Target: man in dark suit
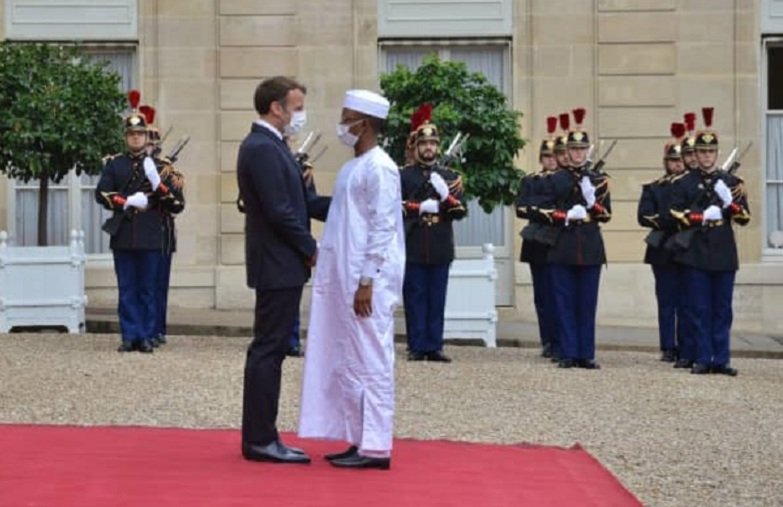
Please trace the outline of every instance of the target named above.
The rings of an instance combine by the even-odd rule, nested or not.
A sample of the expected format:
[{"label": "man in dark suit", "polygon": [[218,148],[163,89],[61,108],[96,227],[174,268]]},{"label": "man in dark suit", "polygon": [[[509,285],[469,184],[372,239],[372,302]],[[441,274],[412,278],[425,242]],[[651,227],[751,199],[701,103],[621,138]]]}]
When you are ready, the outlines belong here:
[{"label": "man in dark suit", "polygon": [[247,285],[256,291],[254,338],[248,349],[245,369],[242,430],[242,454],[247,460],[281,463],[309,463],[310,459],[304,452],[287,447],[280,441],[276,426],[281,379],[281,370],[288,346],[288,341],[298,315],[303,286],[309,277],[317,256],[316,241],[310,233],[306,191],[300,169],[283,138],[283,134],[295,134],[305,122],[304,102],[306,87],[284,76],[261,81],[255,92],[254,103],[259,116],[239,148],[237,174],[240,196],[245,208],[245,230]]}]

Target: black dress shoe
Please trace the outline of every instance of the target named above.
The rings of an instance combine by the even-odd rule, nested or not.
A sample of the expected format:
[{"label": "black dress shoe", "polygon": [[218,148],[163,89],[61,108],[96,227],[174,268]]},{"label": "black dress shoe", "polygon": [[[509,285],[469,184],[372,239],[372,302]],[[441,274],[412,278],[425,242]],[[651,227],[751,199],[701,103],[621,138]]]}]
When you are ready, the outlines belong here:
[{"label": "black dress shoe", "polygon": [[686,359],[680,358],[675,362],[674,367],[675,368],[690,368],[694,365],[693,361]]},{"label": "black dress shoe", "polygon": [[156,338],[159,344],[162,345],[167,343],[166,335],[164,334],[159,334]]},{"label": "black dress shoe", "polygon": [[701,364],[695,363],[697,364],[694,364],[691,370],[691,374],[709,374],[711,370],[708,366]]},{"label": "black dress shoe", "polygon": [[298,347],[290,347],[286,353],[287,357],[302,357],[303,355],[300,348]]},{"label": "black dress shoe", "polygon": [[668,362],[673,363],[676,361],[677,357],[676,351],[672,349],[667,349],[662,352],[661,361],[664,362]]},{"label": "black dress shoe", "polygon": [[158,348],[160,345],[160,343],[157,337],[153,337],[153,338],[149,340],[150,344],[154,347],[152,348]]},{"label": "black dress shoe", "polygon": [[123,340],[121,344],[117,350],[119,352],[131,352],[135,350],[135,342],[128,340]]},{"label": "black dress shoe", "polygon": [[600,365],[593,360],[587,359],[581,359],[577,360],[575,365],[580,368],[592,370],[600,369]]},{"label": "black dress shoe", "polygon": [[242,454],[245,459],[251,461],[276,463],[305,464],[309,464],[311,460],[303,451],[300,453],[286,447],[278,440],[276,440],[264,446],[242,443]]},{"label": "black dress shoe", "polygon": [[552,350],[551,345],[548,344],[543,346],[541,356],[545,358],[549,358],[553,357],[553,353]]},{"label": "black dress shoe", "polygon": [[738,375],[738,370],[727,365],[722,365],[718,366],[713,366],[711,369],[711,373],[716,374],[728,375],[733,377]]},{"label": "black dress shoe", "polygon": [[572,359],[560,359],[558,363],[558,368],[562,368],[567,369],[572,368],[576,365],[574,360]]},{"label": "black dress shoe", "polygon": [[407,358],[408,361],[425,361],[427,358],[425,354],[417,352],[409,352]]},{"label": "black dress shoe", "polygon": [[390,458],[377,458],[362,456],[357,453],[352,456],[339,459],[330,460],[331,465],[341,468],[370,469],[376,469],[387,470],[390,468],[391,460]]},{"label": "black dress shoe", "polygon": [[426,353],[426,359],[429,361],[449,363],[453,361],[441,351],[436,351],[434,352],[430,352]]},{"label": "black dress shoe", "polygon": [[358,454],[358,447],[353,445],[346,450],[340,453],[327,454],[323,457],[328,461],[332,461],[338,459],[343,459],[351,457]]},{"label": "black dress shoe", "polygon": [[150,340],[145,339],[137,343],[137,349],[139,352],[146,353],[151,353],[155,350]]}]

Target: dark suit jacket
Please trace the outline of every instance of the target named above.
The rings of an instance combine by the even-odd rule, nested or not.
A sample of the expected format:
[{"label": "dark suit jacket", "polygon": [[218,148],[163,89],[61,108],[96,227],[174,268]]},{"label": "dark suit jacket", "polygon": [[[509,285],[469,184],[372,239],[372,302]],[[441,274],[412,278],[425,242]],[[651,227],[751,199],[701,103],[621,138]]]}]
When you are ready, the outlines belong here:
[{"label": "dark suit jacket", "polygon": [[306,193],[300,170],[289,149],[284,142],[267,129],[255,123],[239,148],[237,167],[237,176],[240,195],[245,204],[245,234],[247,285],[251,288],[263,290],[292,288],[304,285],[310,275],[310,269],[305,262],[316,253],[316,242],[310,233]]}]

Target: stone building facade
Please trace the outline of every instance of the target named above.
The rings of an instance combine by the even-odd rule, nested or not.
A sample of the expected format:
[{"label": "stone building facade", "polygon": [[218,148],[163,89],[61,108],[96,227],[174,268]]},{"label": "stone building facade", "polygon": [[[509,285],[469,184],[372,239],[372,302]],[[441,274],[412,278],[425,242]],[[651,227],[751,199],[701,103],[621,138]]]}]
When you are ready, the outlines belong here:
[{"label": "stone building facade", "polygon": [[[783,229],[783,94],[783,42],[783,0],[492,0],[419,2],[404,0],[67,0],[42,10],[32,0],[1,0],[0,5],[0,38],[19,40],[84,40],[96,53],[107,52],[122,61],[126,83],[142,90],[142,101],[156,106],[161,130],[173,127],[172,140],[185,133],[192,138],[178,164],[187,176],[187,210],[178,220],[180,249],[175,258],[171,305],[224,309],[251,308],[253,297],[244,286],[243,220],[233,204],[237,191],[234,172],[237,147],[253,120],[252,91],[262,78],[278,74],[295,76],[307,85],[308,129],[320,129],[329,148],[316,169],[318,187],[328,194],[337,170],[350,154],[332,138],[344,90],[357,87],[378,88],[378,74],[401,62],[414,65],[423,54],[435,50],[445,58],[459,59],[484,72],[507,94],[514,108],[525,113],[519,128],[530,144],[517,158],[521,169],[535,168],[537,143],[545,133],[546,118],[581,106],[588,109],[586,124],[594,139],[619,141],[606,167],[612,178],[614,217],[605,229],[609,263],[602,276],[599,315],[601,324],[656,325],[652,274],[642,262],[645,232],[636,224],[636,207],[641,184],[661,174],[662,149],[670,123],[703,106],[714,106],[723,159],[733,147],[755,142],[743,161],[742,171],[752,204],[753,223],[737,232],[742,266],[738,275],[735,302],[735,328],[783,334],[783,322],[778,309],[783,301],[783,252],[773,233]],[[527,267],[518,263],[520,225],[509,208],[475,218],[458,233],[461,256],[479,255],[481,243],[490,241],[498,247],[498,300],[501,319],[535,319]],[[112,306],[117,301],[111,260],[97,238],[87,266],[87,286],[91,304]],[[96,217],[87,221],[89,182],[72,182],[64,189],[62,204],[71,216],[63,227],[85,225],[87,236],[100,234]],[[0,185],[0,225],[20,239],[24,225],[23,187],[4,179]]]}]

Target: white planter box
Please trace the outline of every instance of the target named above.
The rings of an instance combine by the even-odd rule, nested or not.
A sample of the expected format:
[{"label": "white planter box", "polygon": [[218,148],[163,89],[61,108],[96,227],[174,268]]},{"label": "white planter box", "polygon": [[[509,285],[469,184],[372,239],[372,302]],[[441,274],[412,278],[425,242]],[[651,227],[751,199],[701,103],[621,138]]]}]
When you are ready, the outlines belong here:
[{"label": "white planter box", "polygon": [[497,274],[494,264],[494,246],[486,243],[483,247],[483,259],[457,259],[452,263],[449,275],[445,312],[444,339],[482,339],[488,347],[496,347],[496,334],[497,314],[495,306],[495,289]]},{"label": "white planter box", "polygon": [[83,242],[84,231],[71,231],[71,246],[25,247],[12,246],[8,244],[8,234],[3,230],[0,234],[0,332],[5,333],[18,326],[65,326],[70,333],[78,333],[84,329],[87,299],[85,295],[84,270],[86,259]]}]

